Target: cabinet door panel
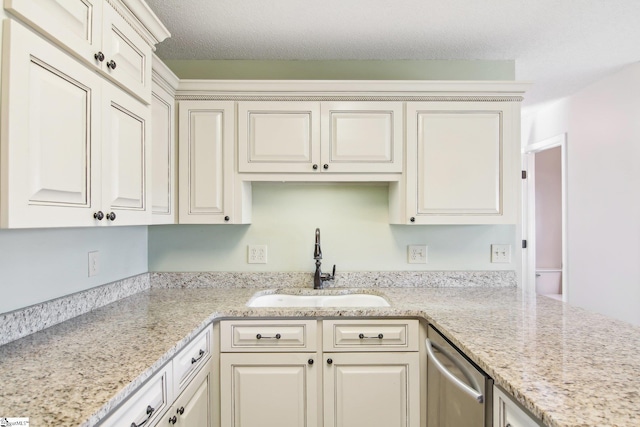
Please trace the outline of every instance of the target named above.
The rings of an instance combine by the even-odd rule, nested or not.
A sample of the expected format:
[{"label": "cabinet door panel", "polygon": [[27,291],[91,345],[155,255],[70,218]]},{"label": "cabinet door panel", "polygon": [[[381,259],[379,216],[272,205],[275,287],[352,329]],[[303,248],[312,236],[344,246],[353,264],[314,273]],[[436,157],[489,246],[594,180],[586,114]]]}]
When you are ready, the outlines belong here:
[{"label": "cabinet door panel", "polygon": [[505,103],[454,102],[448,103],[409,104],[407,108],[408,145],[407,150],[407,204],[409,216],[414,216],[416,223],[509,223],[514,220],[515,207],[513,164],[513,145],[517,142],[511,130],[511,107]]},{"label": "cabinet door panel", "polygon": [[176,425],[180,427],[208,427],[211,423],[211,390],[210,381],[211,377],[209,364],[207,364],[199,374],[194,378],[185,391],[176,401],[174,405],[175,414],[169,413],[165,418],[176,415],[178,422]]},{"label": "cabinet door panel", "polygon": [[150,112],[148,108],[115,87],[105,84],[103,95],[106,102],[104,109],[104,133],[102,154],[103,174],[103,208],[109,212],[115,212],[117,216],[114,224],[121,225],[146,224],[150,223],[150,212],[148,200],[147,184],[150,180],[150,150],[148,138]]},{"label": "cabinet door panel", "polygon": [[403,145],[402,130],[403,126],[402,117],[402,104],[393,102],[367,103],[343,102],[322,102],[322,163],[329,165],[328,172],[361,172],[365,173],[396,172],[402,172],[402,149]]},{"label": "cabinet door panel", "polygon": [[319,104],[314,102],[241,102],[238,107],[239,165],[239,172],[314,172],[313,164],[317,164],[320,158],[319,135]]},{"label": "cabinet door panel", "polygon": [[95,63],[94,54],[100,50],[101,43],[102,13],[102,2],[94,0],[5,0],[5,8],[15,14],[38,30],[51,38],[54,42],[67,48],[74,54],[90,62]]},{"label": "cabinet door panel", "polygon": [[181,190],[179,192],[180,223],[225,223],[225,216],[232,217],[232,189],[231,182],[233,178],[233,145],[234,137],[233,114],[234,102],[186,101],[179,104],[179,169]]},{"label": "cabinet door panel", "polygon": [[317,427],[317,365],[308,363],[309,359],[315,359],[315,353],[248,354],[244,353],[222,353],[221,358],[221,390],[227,391],[221,394],[221,425],[232,427],[263,427],[267,426],[290,427]]},{"label": "cabinet door panel", "polygon": [[418,213],[431,214],[443,213],[454,214],[499,214],[501,210],[500,196],[501,192],[500,179],[502,168],[500,163],[502,138],[500,128],[501,116],[499,112],[431,112],[419,114],[418,125],[418,160],[422,166],[418,176]]},{"label": "cabinet door panel", "polygon": [[175,151],[174,104],[172,96],[161,88],[156,86],[153,91],[151,104],[152,146],[152,202],[153,224],[160,224],[175,223],[174,195],[175,189],[175,163],[176,155]]},{"label": "cabinet door panel", "polygon": [[4,106],[2,152],[2,227],[41,227],[94,225],[92,210],[99,201],[100,191],[92,191],[92,183],[99,179],[99,133],[100,115],[95,113],[100,109],[100,82],[98,77],[64,53],[16,23],[7,20],[5,31],[8,71],[4,77]]},{"label": "cabinet door panel", "polygon": [[[343,353],[324,353],[324,427],[416,427],[420,426],[419,377],[419,354],[415,353],[361,353],[357,354]],[[327,363],[327,359],[331,359],[332,363]]]},{"label": "cabinet door panel", "polygon": [[[151,48],[129,25],[116,11],[106,4],[104,8],[103,48],[105,59],[102,65],[104,71],[118,83],[149,104],[151,96]],[[107,66],[111,61],[115,62],[115,68]]]}]

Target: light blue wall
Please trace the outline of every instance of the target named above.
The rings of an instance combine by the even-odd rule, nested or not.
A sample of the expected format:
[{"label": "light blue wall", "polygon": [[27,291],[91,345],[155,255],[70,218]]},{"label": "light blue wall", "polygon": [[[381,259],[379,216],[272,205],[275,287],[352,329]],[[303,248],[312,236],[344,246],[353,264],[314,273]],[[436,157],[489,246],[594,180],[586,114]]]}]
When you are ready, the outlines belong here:
[{"label": "light blue wall", "polygon": [[[444,270],[484,270],[515,269],[514,264],[490,264],[490,247],[491,243],[514,244],[516,226],[412,226],[388,225],[388,189],[386,184],[346,184],[253,183],[253,220],[251,225],[193,225],[151,226],[149,232],[149,271],[313,271],[314,232],[316,227],[321,228],[324,271],[328,271],[335,262],[339,271]],[[409,244],[427,244],[429,261],[427,265],[407,264],[407,248]],[[268,264],[247,264],[247,244],[268,245]]]},{"label": "light blue wall", "polygon": [[[0,313],[6,312],[84,290],[127,277],[146,272],[148,267],[147,250],[147,241],[148,231],[146,225],[137,227],[118,227],[49,229],[0,230]],[[100,262],[98,275],[88,278],[88,255],[89,251],[99,251]]]}]

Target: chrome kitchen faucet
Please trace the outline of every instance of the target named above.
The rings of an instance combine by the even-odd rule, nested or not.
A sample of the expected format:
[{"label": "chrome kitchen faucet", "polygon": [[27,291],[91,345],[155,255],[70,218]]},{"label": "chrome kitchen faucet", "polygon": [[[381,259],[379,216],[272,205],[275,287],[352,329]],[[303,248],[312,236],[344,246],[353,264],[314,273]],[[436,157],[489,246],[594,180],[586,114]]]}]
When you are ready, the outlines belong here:
[{"label": "chrome kitchen faucet", "polygon": [[316,261],[315,263],[316,267],[314,277],[314,289],[324,289],[324,281],[330,280],[334,280],[336,268],[335,263],[333,266],[333,270],[332,274],[325,273],[323,274],[321,270],[321,266],[322,252],[320,242],[320,229],[316,227],[315,235],[315,239],[314,258]]}]

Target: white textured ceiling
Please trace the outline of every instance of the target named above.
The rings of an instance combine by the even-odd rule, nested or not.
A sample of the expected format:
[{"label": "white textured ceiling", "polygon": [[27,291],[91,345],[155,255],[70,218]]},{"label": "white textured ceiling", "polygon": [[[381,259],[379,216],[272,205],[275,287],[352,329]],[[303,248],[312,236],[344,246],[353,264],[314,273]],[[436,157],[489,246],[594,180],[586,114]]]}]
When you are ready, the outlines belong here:
[{"label": "white textured ceiling", "polygon": [[172,33],[172,37],[159,45],[157,53],[162,59],[252,59],[275,60],[346,60],[350,59],[405,60],[417,59],[516,60],[516,79],[536,83],[528,94],[526,104],[531,105],[570,94],[599,78],[628,64],[640,61],[640,0],[300,0],[147,0],[148,4]]}]

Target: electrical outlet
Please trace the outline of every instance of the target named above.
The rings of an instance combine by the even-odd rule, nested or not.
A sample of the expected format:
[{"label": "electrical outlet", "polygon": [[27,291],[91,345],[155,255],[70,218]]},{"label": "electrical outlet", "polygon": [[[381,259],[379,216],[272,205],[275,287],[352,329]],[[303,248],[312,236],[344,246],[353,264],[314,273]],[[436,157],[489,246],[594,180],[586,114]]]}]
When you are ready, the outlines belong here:
[{"label": "electrical outlet", "polygon": [[97,251],[93,251],[88,253],[88,276],[90,277],[95,276],[99,274],[99,252]]},{"label": "electrical outlet", "polygon": [[248,245],[248,263],[259,264],[267,264],[267,245]]},{"label": "electrical outlet", "polygon": [[427,264],[427,245],[408,245],[408,263],[415,264]]},{"label": "electrical outlet", "polygon": [[495,244],[491,244],[491,263],[511,263],[511,245]]}]

